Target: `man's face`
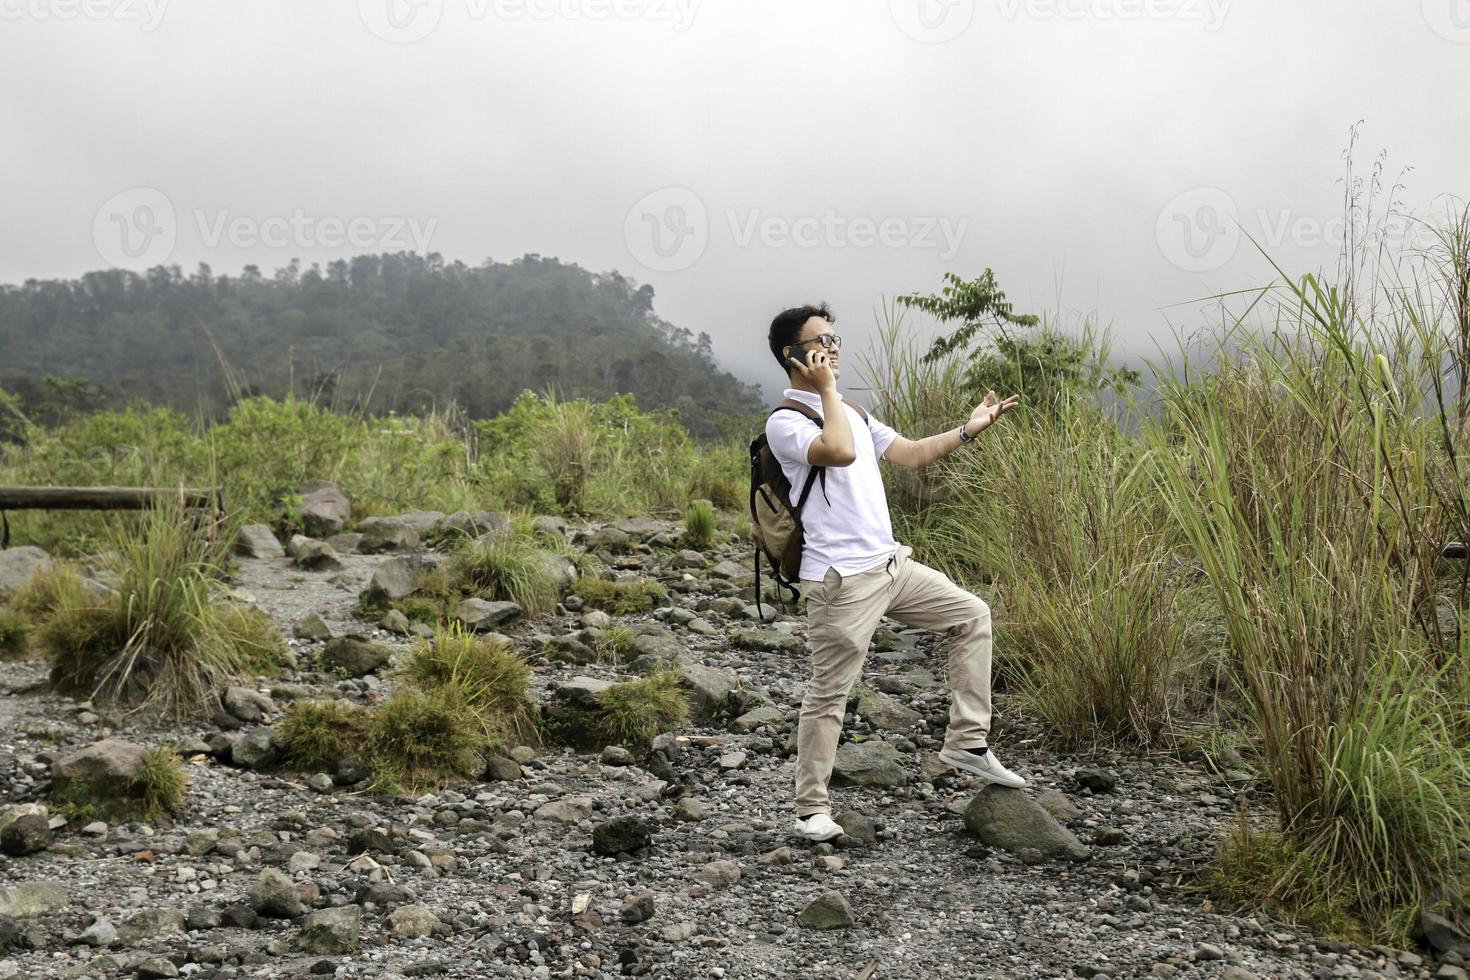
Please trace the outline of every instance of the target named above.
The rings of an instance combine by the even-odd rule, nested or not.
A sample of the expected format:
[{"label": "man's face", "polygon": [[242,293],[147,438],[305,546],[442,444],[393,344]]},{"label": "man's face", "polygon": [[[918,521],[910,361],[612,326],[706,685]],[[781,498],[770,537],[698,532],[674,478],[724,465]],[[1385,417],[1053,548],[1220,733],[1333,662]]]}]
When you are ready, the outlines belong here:
[{"label": "man's face", "polygon": [[827,354],[834,376],[840,378],[839,361],[840,350],[836,348],[826,348],[818,338],[823,335],[836,336],[833,325],[821,316],[812,316],[804,325],[791,349],[791,355],[805,364],[808,353],[813,350],[822,351]]}]

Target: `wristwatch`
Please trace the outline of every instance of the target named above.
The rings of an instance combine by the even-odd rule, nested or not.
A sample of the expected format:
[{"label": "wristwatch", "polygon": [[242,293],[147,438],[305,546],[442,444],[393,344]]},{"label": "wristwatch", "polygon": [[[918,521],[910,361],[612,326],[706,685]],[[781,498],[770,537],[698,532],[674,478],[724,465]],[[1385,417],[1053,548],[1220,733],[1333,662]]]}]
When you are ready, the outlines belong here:
[{"label": "wristwatch", "polygon": [[974,442],[976,437],[968,434],[966,430],[966,425],[962,425],[960,431],[960,439],[962,444],[968,444]]}]

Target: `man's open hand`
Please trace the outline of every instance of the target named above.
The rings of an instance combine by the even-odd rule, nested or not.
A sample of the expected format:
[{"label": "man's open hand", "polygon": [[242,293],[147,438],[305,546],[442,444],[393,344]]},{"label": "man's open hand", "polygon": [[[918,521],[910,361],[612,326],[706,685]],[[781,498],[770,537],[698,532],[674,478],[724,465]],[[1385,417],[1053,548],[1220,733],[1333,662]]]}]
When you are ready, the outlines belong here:
[{"label": "man's open hand", "polygon": [[973,411],[965,426],[966,433],[971,436],[975,436],[1004,414],[1017,406],[1019,402],[1019,395],[1013,395],[1000,402],[994,391],[989,390],[980,404]]}]

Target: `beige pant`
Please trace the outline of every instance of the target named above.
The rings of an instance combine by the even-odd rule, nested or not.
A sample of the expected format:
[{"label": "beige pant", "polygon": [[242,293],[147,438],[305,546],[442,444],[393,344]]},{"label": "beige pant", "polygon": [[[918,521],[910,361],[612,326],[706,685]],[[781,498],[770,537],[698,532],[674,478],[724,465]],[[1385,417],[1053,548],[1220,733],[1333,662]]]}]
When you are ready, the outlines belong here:
[{"label": "beige pant", "polygon": [[885,614],[913,627],[957,633],[949,658],[948,677],[952,698],[945,743],[947,750],[986,746],[992,712],[990,688],[991,676],[992,625],[989,607],[984,601],[956,585],[945,574],[910,559],[912,549],[904,545],[884,566],[846,578],[830,567],[822,582],[803,580],[800,588],[807,602],[812,676],[802,701],[797,740],[796,804],[798,816],[830,811],[827,785],[832,773],[847,697],[862,672],[872,634]]}]

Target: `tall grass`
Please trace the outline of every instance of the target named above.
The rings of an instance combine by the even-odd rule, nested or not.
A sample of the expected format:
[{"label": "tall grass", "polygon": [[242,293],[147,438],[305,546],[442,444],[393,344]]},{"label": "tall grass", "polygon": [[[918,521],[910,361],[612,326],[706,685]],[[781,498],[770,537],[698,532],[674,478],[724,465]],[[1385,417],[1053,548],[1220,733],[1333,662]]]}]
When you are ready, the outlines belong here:
[{"label": "tall grass", "polygon": [[[1055,741],[1072,745],[1115,743],[1151,744],[1169,735],[1175,710],[1188,693],[1204,650],[1198,621],[1200,597],[1180,568],[1177,543],[1146,471],[1147,458],[1089,391],[1060,392],[1040,411],[1024,404],[979,437],[979,443],[917,473],[892,466],[884,474],[895,494],[901,535],[922,551],[921,557],[977,590],[986,582],[997,613],[996,637],[998,673],[1025,698],[1026,710],[1042,718]],[[916,439],[948,428],[968,415],[955,357],[926,362],[893,318],[879,330],[880,345],[865,363],[883,420]]]},{"label": "tall grass", "polygon": [[1470,747],[1447,719],[1463,689],[1459,646],[1445,642],[1439,593],[1445,589],[1438,549],[1448,535],[1464,532],[1465,486],[1457,461],[1461,428],[1435,392],[1453,361],[1436,307],[1404,292],[1366,321],[1344,293],[1310,275],[1288,282],[1274,306],[1278,326],[1270,335],[1244,337],[1203,386],[1189,386],[1168,366],[1163,419],[1150,432],[1159,492],[1188,540],[1222,610],[1229,647],[1263,747],[1281,832],[1294,855],[1265,896],[1294,907],[1321,905],[1327,895],[1343,895],[1363,934],[1398,938],[1413,909],[1463,887],[1463,849],[1470,845]]}]

